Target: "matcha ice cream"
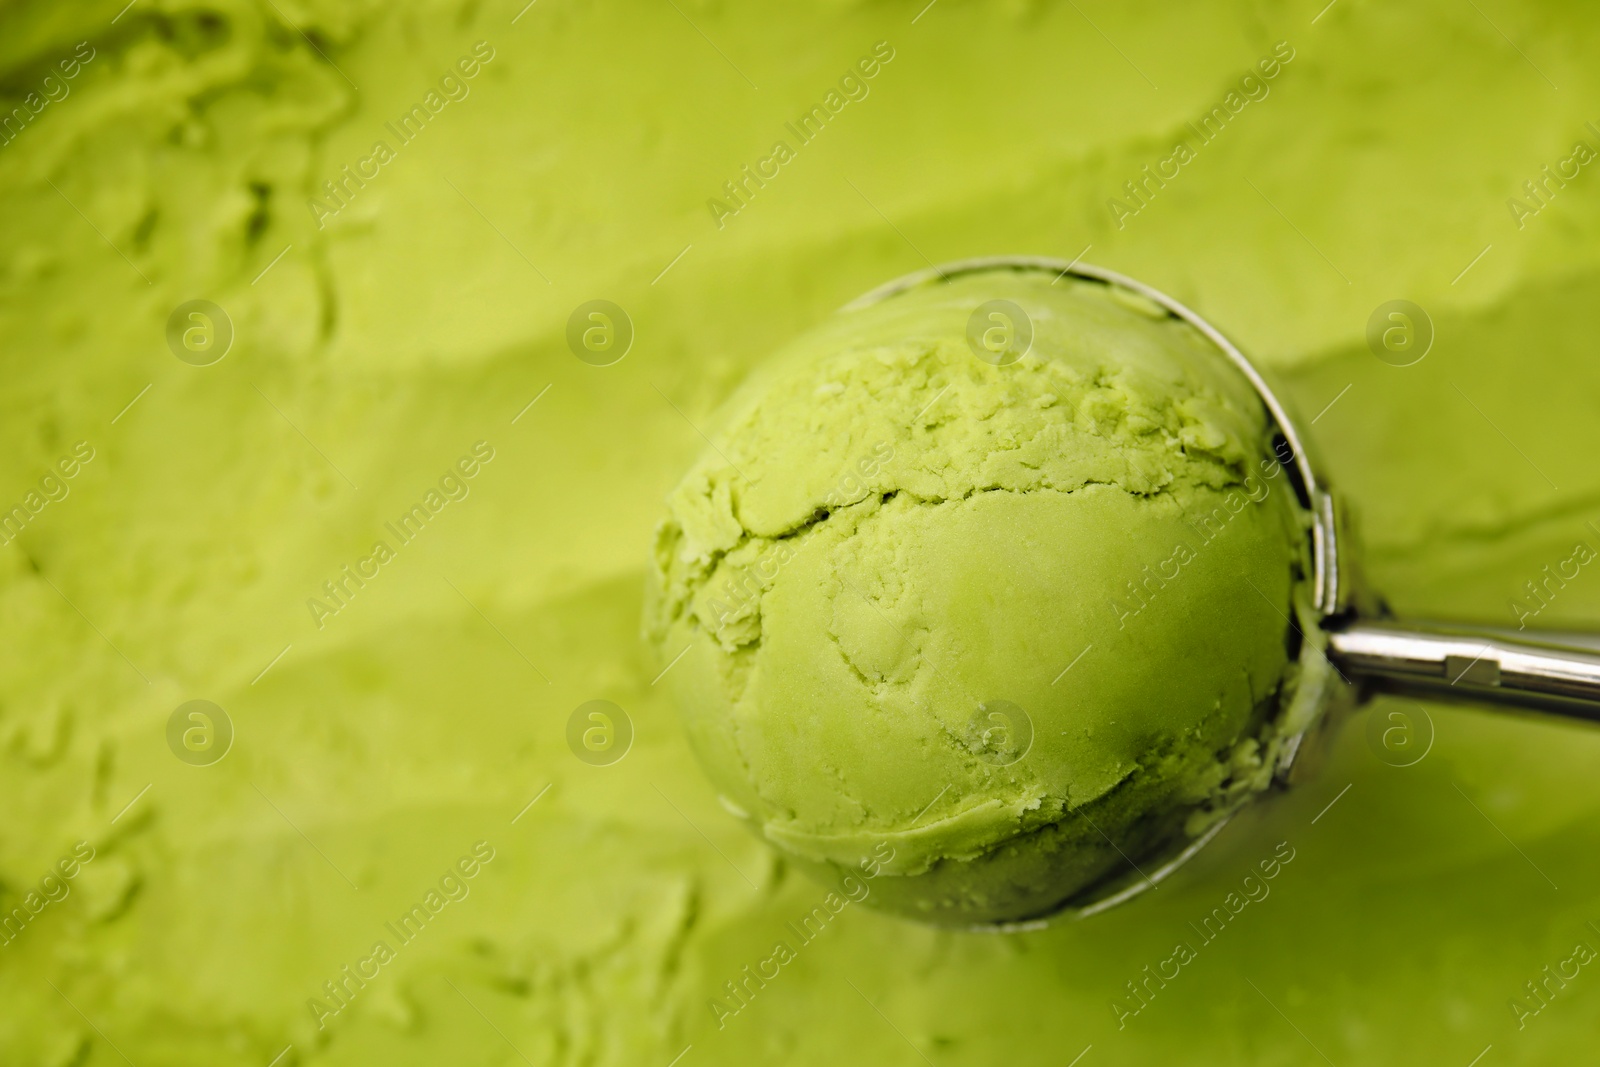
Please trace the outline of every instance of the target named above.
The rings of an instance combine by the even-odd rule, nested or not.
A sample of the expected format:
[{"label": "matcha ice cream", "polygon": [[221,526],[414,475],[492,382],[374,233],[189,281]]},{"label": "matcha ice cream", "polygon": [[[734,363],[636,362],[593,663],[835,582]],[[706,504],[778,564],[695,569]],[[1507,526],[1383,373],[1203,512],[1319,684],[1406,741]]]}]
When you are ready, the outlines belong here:
[{"label": "matcha ice cream", "polygon": [[1269,780],[1284,733],[1280,713],[1298,675],[1288,623],[1305,568],[1300,508],[1273,451],[1265,410],[1242,376],[1193,328],[1129,290],[1038,270],[991,269],[933,282],[834,318],[792,344],[730,402],[708,447],[673,493],[658,539],[650,629],[669,672],[693,747],[728,807],[780,850],[816,871],[883,875],[873,901],[940,924],[1033,917],[1213,820]]},{"label": "matcha ice cream", "polygon": [[[1385,698],[1330,751],[1323,776],[1240,814],[1183,869],[1126,907],[1001,938],[906,921],[872,908],[906,877],[866,879],[808,942],[794,934],[829,894],[725,812],[689,747],[668,688],[713,649],[658,663],[638,638],[661,501],[716,432],[711,415],[765,356],[885,278],[945,260],[1007,252],[1075,256],[1140,277],[1200,310],[1275,373],[1333,481],[1358,506],[1372,583],[1407,615],[1593,628],[1600,596],[1592,563],[1545,602],[1529,598],[1544,569],[1600,543],[1600,169],[1571,174],[1575,140],[1600,146],[1600,8],[1552,0],[1227,4],[823,0],[784,5],[523,0],[0,0],[0,1063],[35,1067],[1578,1063],[1600,1039],[1593,965],[1545,999],[1576,941],[1600,947],[1600,734],[1423,701],[1436,733],[1425,760],[1399,769],[1368,748],[1366,727],[1425,723],[1418,706]],[[965,673],[978,656],[942,657],[896,601],[866,585],[882,568],[840,568],[987,719],[996,761],[1011,760],[1021,735],[995,732],[1024,708],[1044,746],[1050,694],[1065,702],[1112,665],[1109,604],[1061,658],[981,690]],[[916,453],[873,431],[844,450],[821,496],[838,513]],[[1433,350],[1407,368],[1375,358],[1364,337],[1374,308],[1404,297],[1427,309]],[[619,362],[595,366],[566,340],[574,310],[614,302],[637,328]],[[632,719],[627,758],[603,767],[568,746],[573,713],[608,700]],[[179,307],[208,300],[233,326],[231,348],[198,366],[168,344]],[[226,756],[205,766],[168,740],[172,716],[208,700],[233,720]],[[1254,503],[1126,623],[1127,639],[1166,622]],[[1035,558],[1017,526],[962,563],[996,569]],[[1035,775],[1043,746],[1008,767],[966,774],[925,817],[949,818],[971,774]],[[1249,902],[1214,943],[1201,942],[1215,910]],[[880,673],[909,656],[884,624]],[[1128,562],[1169,575],[1172,544]],[[433,513],[420,535],[402,528],[418,503]]]}]

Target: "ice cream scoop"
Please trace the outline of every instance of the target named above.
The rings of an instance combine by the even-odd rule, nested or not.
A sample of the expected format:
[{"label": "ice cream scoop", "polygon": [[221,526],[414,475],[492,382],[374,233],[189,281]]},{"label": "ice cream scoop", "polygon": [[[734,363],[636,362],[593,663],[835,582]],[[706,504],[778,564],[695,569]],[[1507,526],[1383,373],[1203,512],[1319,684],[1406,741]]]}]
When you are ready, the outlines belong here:
[{"label": "ice cream scoop", "polygon": [[672,494],[659,538],[646,629],[664,655],[683,658],[670,677],[692,746],[726,807],[796,864],[825,879],[872,878],[872,903],[938,924],[1006,928],[1103,910],[1155,884],[1205,844],[1243,804],[1292,778],[1307,738],[1351,689],[1343,680],[1566,700],[1600,691],[1599,660],[1529,644],[1367,620],[1342,558],[1337,511],[1283,406],[1237,347],[1182,304],[1129,278],[1085,265],[1033,257],[971,260],[913,274],[872,291],[778,355],[726,405],[707,450]]}]

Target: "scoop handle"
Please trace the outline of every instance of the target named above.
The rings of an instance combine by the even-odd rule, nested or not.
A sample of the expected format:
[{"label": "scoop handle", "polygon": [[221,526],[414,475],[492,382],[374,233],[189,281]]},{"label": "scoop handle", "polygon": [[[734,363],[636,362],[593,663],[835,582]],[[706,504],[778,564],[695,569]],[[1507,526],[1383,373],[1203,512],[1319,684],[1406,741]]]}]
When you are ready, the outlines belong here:
[{"label": "scoop handle", "polygon": [[1433,624],[1384,621],[1356,621],[1327,631],[1327,657],[1351,682],[1365,682],[1374,688],[1478,701],[1485,700],[1600,722],[1600,635],[1510,634]]}]

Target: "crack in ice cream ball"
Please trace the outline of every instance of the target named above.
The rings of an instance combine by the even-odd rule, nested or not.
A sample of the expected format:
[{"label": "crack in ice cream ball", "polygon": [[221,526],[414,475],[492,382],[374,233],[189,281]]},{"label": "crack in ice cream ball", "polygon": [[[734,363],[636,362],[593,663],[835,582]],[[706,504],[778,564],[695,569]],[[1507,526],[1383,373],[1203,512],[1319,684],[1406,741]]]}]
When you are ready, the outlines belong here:
[{"label": "crack in ice cream ball", "polygon": [[[667,660],[688,649],[667,677],[696,754],[727,807],[784,854],[823,879],[873,873],[871,902],[926,921],[962,925],[1036,916],[1206,825],[1267,784],[1287,732],[1281,712],[1297,681],[1290,623],[1305,583],[1304,515],[1273,451],[1269,417],[1248,383],[1195,329],[1127,290],[1044,272],[990,270],[930,283],[832,319],[780,352],[724,406],[709,448],[671,494],[657,540],[645,632]],[[1025,358],[1001,364],[975,357],[966,328],[975,308],[1000,299],[1024,310],[1033,336]]]}]

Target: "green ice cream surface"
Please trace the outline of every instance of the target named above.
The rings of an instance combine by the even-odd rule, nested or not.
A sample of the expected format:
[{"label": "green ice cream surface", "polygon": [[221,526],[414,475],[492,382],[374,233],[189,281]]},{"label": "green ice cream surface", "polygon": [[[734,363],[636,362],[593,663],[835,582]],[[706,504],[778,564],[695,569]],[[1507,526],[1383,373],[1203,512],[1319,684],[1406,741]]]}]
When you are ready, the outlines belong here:
[{"label": "green ice cream surface", "polygon": [[[670,671],[639,633],[663,500],[698,461],[743,380],[862,291],[930,264],[998,253],[1078,257],[1145,281],[1201,312],[1270,372],[1359,520],[1368,576],[1399,613],[1516,625],[1594,629],[1600,582],[1592,566],[1535,605],[1526,584],[1599,537],[1600,176],[1591,163],[1532,201],[1525,186],[1600,141],[1600,11],[1574,3],[890,3],[832,0],[785,5],[332,0],[0,0],[0,509],[22,508],[0,549],[0,914],[0,1063],[64,1067],[850,1064],[1415,1064],[1581,1063],[1600,1037],[1592,968],[1538,1003],[1526,986],[1600,936],[1600,802],[1595,731],[1439,703],[1379,699],[1334,739],[1318,776],[1240,815],[1160,888],[1092,919],[1001,937],[940,928],[867,906],[894,878],[825,890],[717,801],[820,835],[911,825],[938,790],[922,767],[813,792],[809,752],[855,768],[985,700],[1012,700],[1039,720],[1081,722],[1072,693],[1144,684],[1106,653],[1123,633],[1105,603],[1039,602],[1089,578],[1066,563],[1094,550],[1139,574],[1169,558],[1158,527],[1227,460],[1109,469],[1110,482],[1169,490],[1042,489],[1051,467],[957,459],[986,404],[1024,441],[1093,416],[1032,361],[991,369],[964,352],[926,354],[927,383],[863,358],[839,392],[895,383],[853,440],[818,438],[826,395],[760,410],[795,460],[760,483],[723,477],[737,523],[695,537],[780,536],[887,442],[899,496],[836,507],[759,602],[763,636],[789,611],[790,676],[813,661],[816,608],[883,692],[923,694],[856,754],[819,729],[799,747],[754,735],[767,801],[697,733],[686,736],[671,687],[731,693],[704,638]],[[1002,805],[1104,803],[1149,747],[1135,723],[1173,734],[1172,695],[1229,697],[1226,714],[1185,713],[1223,751],[1283,669],[1279,621],[1224,569],[1225,554],[1197,557],[1126,629],[1262,657],[1227,686],[1183,687],[1108,724],[1034,739],[1062,757],[996,769],[943,742],[929,750],[952,785],[927,818],[949,821],[993,788]],[[636,334],[624,359],[603,367],[576,358],[565,340],[573,310],[597,298],[625,307]],[[1374,309],[1401,298],[1427,309],[1434,344],[1412,367],[1377,360],[1365,339]],[[231,318],[233,347],[209,367],[175,358],[167,319],[188,300],[213,301]],[[568,748],[568,719],[597,698],[624,709],[634,730],[626,758],[598,767]],[[166,739],[175,709],[200,698],[226,711],[235,737],[220,762],[186,764]],[[840,534],[855,517],[958,562],[943,578]],[[1216,424],[1251,449],[1254,412],[1228,401],[1210,412],[1151,409],[1163,429]],[[1425,746],[1411,767],[1380,760],[1372,726]],[[993,688],[957,634],[1019,668]],[[1235,604],[1260,639],[1205,630],[1221,604]],[[420,503],[431,516],[408,542],[386,528]],[[431,917],[407,942],[388,929],[419,906]],[[1282,566],[1251,577],[1287,609]],[[1130,379],[1105,389],[1114,410],[1145,393]],[[804,142],[787,128],[816,107],[827,119]],[[469,479],[456,466],[481,441],[494,453]],[[868,602],[908,629],[926,668]],[[992,580],[993,609],[957,578]]]}]

